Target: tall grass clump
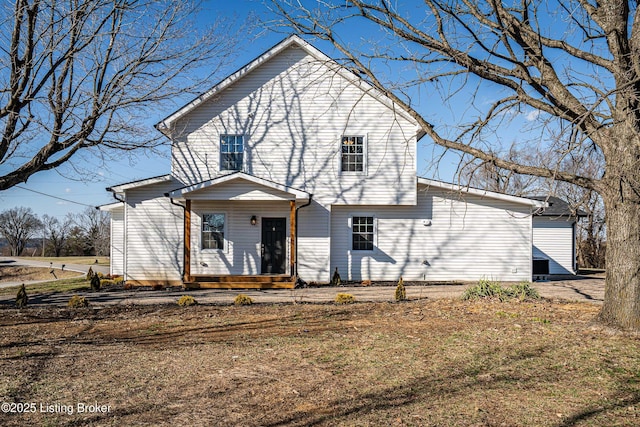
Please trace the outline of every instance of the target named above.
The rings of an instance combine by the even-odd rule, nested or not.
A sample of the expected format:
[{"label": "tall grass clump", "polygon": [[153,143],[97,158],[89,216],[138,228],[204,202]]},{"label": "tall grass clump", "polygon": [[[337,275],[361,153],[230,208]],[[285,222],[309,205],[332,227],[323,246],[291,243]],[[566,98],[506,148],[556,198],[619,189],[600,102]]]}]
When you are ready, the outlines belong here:
[{"label": "tall grass clump", "polygon": [[539,299],[540,297],[536,289],[533,288],[530,283],[525,282],[505,287],[501,286],[499,282],[486,279],[481,279],[478,284],[471,287],[466,290],[461,298],[464,300],[472,300],[484,298],[491,299],[497,299],[501,301],[504,301],[512,299],[518,299],[522,301],[526,300]]},{"label": "tall grass clump", "polygon": [[335,303],[340,304],[351,304],[356,302],[356,298],[352,295],[347,293],[338,293],[335,298]]}]

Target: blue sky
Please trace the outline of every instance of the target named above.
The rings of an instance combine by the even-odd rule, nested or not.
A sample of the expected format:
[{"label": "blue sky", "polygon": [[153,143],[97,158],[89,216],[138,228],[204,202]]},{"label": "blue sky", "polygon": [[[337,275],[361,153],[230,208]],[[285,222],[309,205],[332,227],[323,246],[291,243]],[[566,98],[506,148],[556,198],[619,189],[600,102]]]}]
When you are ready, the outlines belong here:
[{"label": "blue sky", "polygon": [[[114,201],[111,194],[104,188],[121,183],[170,173],[169,147],[165,146],[160,153],[138,152],[132,155],[121,155],[118,159],[108,162],[108,167],[102,167],[99,161],[85,155],[77,165],[95,172],[93,179],[87,180],[85,175],[79,173],[73,168],[66,165],[55,171],[42,172],[31,177],[27,183],[0,193],[0,211],[17,206],[31,207],[37,215],[47,214],[62,218],[67,214],[82,211],[87,207],[110,203]],[[266,18],[267,11],[261,0],[235,0],[231,2],[213,0],[204,3],[204,10],[198,20],[205,24],[217,17],[225,17],[232,22],[243,22],[251,13]],[[427,177],[451,181],[459,155],[449,153],[440,163],[437,170],[430,160],[439,156],[443,151],[423,139],[419,145],[418,174]],[[227,68],[227,72],[234,71],[259,55],[285,37],[282,32],[278,33],[265,29],[255,29],[258,36],[238,46],[238,56]],[[453,122],[458,119],[460,113],[454,106],[466,104],[465,94],[460,95],[461,99],[453,101],[454,108],[442,109],[437,95],[421,92],[414,95],[415,108],[426,116],[437,115],[442,120]],[[157,132],[152,126],[172,112],[159,110],[156,117],[149,117],[149,132]],[[330,46],[309,40],[330,56],[336,55]],[[360,43],[368,37],[377,37],[374,31],[370,34],[359,34]],[[523,111],[523,121],[536,112]],[[411,70],[397,70],[406,73],[409,79]],[[517,136],[517,131],[507,133]],[[211,81],[210,87],[218,82]],[[477,92],[474,96],[483,96]],[[53,197],[47,197],[40,192]]]}]

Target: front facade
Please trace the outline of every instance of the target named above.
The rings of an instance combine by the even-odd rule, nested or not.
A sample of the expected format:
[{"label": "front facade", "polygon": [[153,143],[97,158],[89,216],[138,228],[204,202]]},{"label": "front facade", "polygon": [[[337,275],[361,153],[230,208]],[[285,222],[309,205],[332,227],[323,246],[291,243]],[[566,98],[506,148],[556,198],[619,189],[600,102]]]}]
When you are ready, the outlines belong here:
[{"label": "front facade", "polygon": [[483,277],[518,281],[531,279],[532,245],[532,213],[545,202],[459,187],[416,177],[416,146],[423,133],[410,115],[358,77],[294,35],[281,43],[157,125],[172,142],[172,166],[169,174],[109,188],[119,202],[107,208],[112,212],[112,270],[134,284],[166,283],[193,286],[225,286],[254,283],[258,286],[292,286],[296,277],[308,282],[327,283],[337,268],[343,280],[450,280],[475,280]]}]

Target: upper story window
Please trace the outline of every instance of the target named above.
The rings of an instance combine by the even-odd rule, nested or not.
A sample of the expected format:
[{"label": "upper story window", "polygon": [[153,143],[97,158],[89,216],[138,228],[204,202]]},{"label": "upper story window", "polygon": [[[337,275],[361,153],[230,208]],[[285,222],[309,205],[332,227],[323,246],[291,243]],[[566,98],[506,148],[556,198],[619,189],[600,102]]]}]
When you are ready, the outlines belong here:
[{"label": "upper story window", "polygon": [[224,245],[225,213],[206,213],[202,215],[202,236],[201,234],[202,249],[215,249],[224,250]]},{"label": "upper story window", "polygon": [[242,170],[243,162],[244,141],[243,135],[221,135],[220,150],[220,170]]},{"label": "upper story window", "polygon": [[346,172],[363,172],[365,160],[364,137],[362,136],[343,136],[341,143],[341,171]]}]

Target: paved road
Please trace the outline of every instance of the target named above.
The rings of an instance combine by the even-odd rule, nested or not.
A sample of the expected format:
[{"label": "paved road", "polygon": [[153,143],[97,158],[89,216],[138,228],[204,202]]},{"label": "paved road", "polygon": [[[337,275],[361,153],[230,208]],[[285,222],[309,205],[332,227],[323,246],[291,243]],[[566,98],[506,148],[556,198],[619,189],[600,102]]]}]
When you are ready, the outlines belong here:
[{"label": "paved road", "polygon": [[[12,257],[6,257],[0,256],[0,265],[7,266],[23,266],[49,268],[51,267],[61,269],[63,264],[63,263],[57,262],[40,261],[22,257],[18,258]],[[99,265],[68,264],[64,263],[64,270],[73,271],[86,274],[91,267],[94,272],[100,272],[104,274],[109,274],[109,266]],[[29,284],[47,282],[52,280],[41,280],[37,281],[27,281],[5,282],[0,284],[0,288],[20,285],[21,283]]]},{"label": "paved road", "polygon": [[[81,292],[77,294],[85,296],[95,306],[137,304],[174,304],[180,296],[187,294],[193,296],[199,303],[212,304],[231,304],[238,293],[249,295],[257,303],[325,303],[333,301],[337,292],[345,292],[354,295],[358,301],[393,302],[394,298],[395,286],[358,287],[325,287],[290,290],[219,290],[207,289],[187,291],[175,288],[161,291],[153,291],[148,288],[140,288],[128,291],[96,292]],[[571,280],[563,280],[543,282],[535,282],[533,285],[544,298],[586,302],[601,304],[604,297],[604,282],[602,278],[580,277]],[[460,297],[469,284],[447,284],[441,285],[407,286],[407,298],[412,299],[431,299]],[[29,305],[52,305],[65,306],[70,298],[70,294],[45,294],[30,296]],[[0,296],[0,305],[13,305],[15,296]]]}]

